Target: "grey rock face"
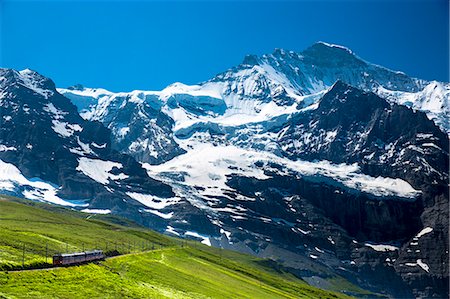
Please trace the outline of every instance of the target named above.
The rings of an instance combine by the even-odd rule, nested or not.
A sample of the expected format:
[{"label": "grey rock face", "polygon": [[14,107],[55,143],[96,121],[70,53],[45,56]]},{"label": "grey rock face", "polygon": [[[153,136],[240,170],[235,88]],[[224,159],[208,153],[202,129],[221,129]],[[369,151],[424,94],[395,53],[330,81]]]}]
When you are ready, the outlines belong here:
[{"label": "grey rock face", "polygon": [[[53,82],[32,71],[17,72],[13,70],[1,69],[0,76],[4,78],[2,82],[2,93],[0,109],[0,144],[12,150],[0,151],[0,160],[13,165],[27,178],[34,178],[55,186],[56,196],[68,205],[92,206],[116,211],[120,214],[138,211],[139,205],[126,195],[125,191],[147,192],[163,197],[169,197],[173,195],[170,187],[149,177],[139,163],[131,157],[120,153],[112,148],[111,135],[110,131],[98,122],[86,121],[80,117],[75,106],[71,102],[56,91]],[[20,196],[26,196],[24,192],[29,191],[29,198],[46,201],[46,195],[38,188],[16,182],[14,188],[10,189],[9,193]],[[126,198],[131,202],[127,205],[123,203]]]},{"label": "grey rock face", "polygon": [[[449,83],[427,82],[366,62],[344,47],[319,42],[300,53],[278,49],[272,55],[247,56],[242,63],[194,87],[176,83],[161,91],[139,91],[116,93],[78,86],[57,91],[51,81],[31,71],[2,70],[0,82],[0,160],[15,165],[26,178],[39,178],[56,186],[58,196],[71,204],[83,198],[90,208],[107,209],[164,233],[195,239],[211,245],[238,250],[279,261],[291,272],[318,286],[333,288],[333,281],[344,279],[373,292],[397,298],[448,296],[448,173],[449,163],[448,117]],[[16,184],[15,194],[24,195],[30,186]],[[97,169],[90,173],[91,159],[114,163],[94,164]],[[86,163],[80,167],[80,158]]]}]

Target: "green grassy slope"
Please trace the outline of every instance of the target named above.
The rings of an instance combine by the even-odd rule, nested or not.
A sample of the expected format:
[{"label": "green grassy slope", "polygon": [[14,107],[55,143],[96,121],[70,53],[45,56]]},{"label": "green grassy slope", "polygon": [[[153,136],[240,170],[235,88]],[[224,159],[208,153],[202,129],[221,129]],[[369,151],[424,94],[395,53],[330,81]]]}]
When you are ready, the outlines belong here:
[{"label": "green grassy slope", "polygon": [[[102,249],[106,251],[116,250],[122,253],[136,252],[153,248],[159,248],[163,246],[172,246],[180,242],[147,229],[138,226],[125,220],[108,216],[86,214],[59,207],[12,198],[0,197],[0,270],[6,270],[22,268],[22,261],[26,268],[40,266],[45,266],[46,261],[51,264],[51,256],[56,253],[67,252],[74,252],[93,249]],[[112,222],[121,222],[121,224],[116,224]]]},{"label": "green grassy slope", "polygon": [[22,264],[23,245],[25,244],[26,252],[25,266],[32,266],[40,263],[45,264],[45,248],[65,252],[66,247],[75,251],[84,248],[116,248],[123,253],[129,251],[134,253],[110,258],[105,261],[80,266],[42,270],[8,271],[0,272],[0,298],[346,298],[342,294],[327,292],[312,287],[291,275],[270,268],[255,257],[209,247],[192,242],[182,248],[180,240],[167,237],[127,222],[115,224],[119,219],[101,216],[93,216],[88,219],[89,215],[47,205],[10,199],[0,199],[0,264],[4,269],[11,267],[20,268]]},{"label": "green grassy slope", "polygon": [[126,255],[113,258],[101,263],[65,268],[60,268],[49,270],[33,270],[17,272],[0,273],[0,297],[11,298],[344,298],[344,295],[326,292],[309,286],[289,275],[281,273],[274,273],[267,269],[262,269],[255,266],[249,261],[243,264],[223,259],[216,263],[219,257],[208,252],[188,247],[189,248],[164,248],[145,253]]}]

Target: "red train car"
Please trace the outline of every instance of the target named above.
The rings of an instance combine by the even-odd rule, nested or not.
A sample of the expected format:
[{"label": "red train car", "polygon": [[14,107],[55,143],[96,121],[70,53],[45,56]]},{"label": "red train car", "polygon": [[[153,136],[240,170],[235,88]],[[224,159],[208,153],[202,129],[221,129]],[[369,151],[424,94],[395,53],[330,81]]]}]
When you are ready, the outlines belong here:
[{"label": "red train car", "polygon": [[71,265],[83,263],[93,261],[99,260],[103,260],[105,257],[102,250],[95,250],[91,251],[88,251],[75,253],[65,254],[58,254],[53,256],[53,265],[57,266],[66,265]]}]

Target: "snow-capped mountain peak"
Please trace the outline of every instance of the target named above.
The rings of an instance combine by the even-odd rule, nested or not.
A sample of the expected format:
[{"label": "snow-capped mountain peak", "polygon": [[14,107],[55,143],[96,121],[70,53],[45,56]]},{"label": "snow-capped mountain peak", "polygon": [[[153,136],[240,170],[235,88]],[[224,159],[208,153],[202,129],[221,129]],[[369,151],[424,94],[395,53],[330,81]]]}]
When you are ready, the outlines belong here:
[{"label": "snow-capped mountain peak", "polygon": [[5,91],[5,90],[14,86],[15,85],[20,85],[28,89],[33,92],[41,95],[47,98],[53,95],[52,88],[54,91],[55,87],[53,81],[45,77],[34,71],[29,69],[25,69],[19,72],[15,70],[10,69],[6,69],[0,68],[0,88]]},{"label": "snow-capped mountain peak", "polygon": [[353,51],[350,49],[344,46],[335,44],[331,44],[323,41],[318,41],[312,46],[321,46],[319,45],[325,46],[331,48],[335,48],[343,50],[350,54],[353,54]]},{"label": "snow-capped mountain peak", "polygon": [[271,54],[246,56],[242,63],[204,82],[194,85],[175,83],[160,91],[111,92],[101,88],[76,87],[54,90],[52,82],[31,71],[0,70],[0,167],[0,189],[38,200],[51,199],[56,203],[89,204],[89,210],[107,210],[130,218],[165,233],[198,239],[206,244],[236,249],[264,257],[278,257],[308,281],[315,281],[314,277],[342,275],[376,291],[384,291],[386,274],[398,282],[388,290],[397,297],[410,297],[419,288],[410,282],[430,280],[441,286],[449,273],[439,250],[448,239],[448,217],[439,213],[448,210],[448,119],[449,83],[427,82],[365,61],[345,47],[319,42],[301,52],[277,49]]}]

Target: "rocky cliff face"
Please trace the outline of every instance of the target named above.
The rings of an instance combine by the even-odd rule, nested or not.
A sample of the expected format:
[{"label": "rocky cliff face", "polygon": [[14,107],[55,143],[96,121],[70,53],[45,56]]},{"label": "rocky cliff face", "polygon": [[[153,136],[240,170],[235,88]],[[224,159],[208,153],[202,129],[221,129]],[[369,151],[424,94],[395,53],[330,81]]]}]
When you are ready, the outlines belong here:
[{"label": "rocky cliff face", "polygon": [[434,193],[439,193],[444,190],[448,179],[448,136],[440,130],[436,125],[429,121],[424,113],[416,112],[406,107],[395,104],[391,105],[385,100],[372,93],[359,90],[338,81],[328,93],[322,97],[317,109],[307,114],[300,114],[291,119],[283,129],[283,134],[279,140],[280,146],[284,154],[293,159],[301,159],[312,160],[317,159],[350,164],[358,162],[364,173],[374,176],[388,176],[402,178],[421,190],[427,186],[433,186]]},{"label": "rocky cliff face", "polygon": [[173,139],[172,128],[174,124],[173,120],[167,115],[161,111],[162,105],[157,96],[151,92],[137,91],[130,93],[124,93],[114,94],[102,89],[85,89],[82,85],[77,85],[66,90],[62,93],[68,95],[77,106],[81,116],[86,120],[99,121],[111,130],[112,136],[112,147],[121,152],[129,154],[139,161],[155,164],[172,159],[174,157],[184,152]]},{"label": "rocky cliff face", "polygon": [[166,197],[173,195],[170,187],[149,177],[144,169],[133,158],[112,149],[111,132],[98,122],[85,121],[79,115],[76,108],[71,102],[56,91],[53,82],[33,71],[27,70],[19,72],[7,69],[1,69],[0,74],[1,79],[0,132],[0,157],[2,165],[2,174],[0,178],[4,192],[36,200],[48,201],[60,204],[83,208],[89,208],[94,205],[96,209],[114,210],[121,214],[132,214],[138,211],[139,206],[132,203],[124,204],[124,198],[131,200],[126,194],[127,188],[140,192],[144,190],[157,196]]},{"label": "rocky cliff face", "polygon": [[[52,82],[34,72],[3,70],[1,82],[1,105],[0,158],[4,171],[0,181],[0,189],[33,199],[47,200],[80,208],[120,214],[167,234],[200,240],[205,244],[234,249],[279,261],[292,272],[319,287],[338,289],[343,287],[335,282],[347,280],[367,290],[394,297],[446,297],[448,293],[448,131],[448,104],[450,84],[440,82],[427,82],[366,62],[344,47],[318,42],[301,53],[281,50],[262,56],[247,56],[241,64],[205,82],[192,86],[176,83],[161,91],[138,91],[118,93],[78,86],[56,91]],[[11,173],[15,174],[14,181],[7,177]],[[35,177],[44,185],[36,185]]]}]

